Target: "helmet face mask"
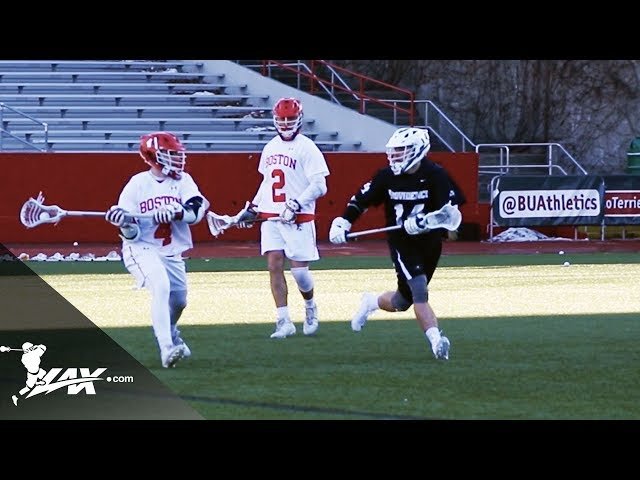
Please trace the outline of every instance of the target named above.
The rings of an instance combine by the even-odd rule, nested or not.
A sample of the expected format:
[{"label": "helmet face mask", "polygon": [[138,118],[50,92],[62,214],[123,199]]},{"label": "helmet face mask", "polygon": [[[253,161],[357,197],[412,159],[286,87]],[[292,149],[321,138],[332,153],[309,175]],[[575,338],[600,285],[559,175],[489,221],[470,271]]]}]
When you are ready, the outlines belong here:
[{"label": "helmet face mask", "polygon": [[405,173],[421,161],[426,155],[430,148],[430,138],[427,130],[416,128],[400,128],[392,135],[386,145],[386,152],[389,165],[395,175],[399,175]]},{"label": "helmet face mask", "polygon": [[296,98],[281,98],[274,106],[272,111],[274,124],[277,131],[281,138],[286,141],[290,141],[294,139],[297,134],[300,130],[302,125],[303,111],[301,103]]},{"label": "helmet face mask", "polygon": [[149,165],[160,168],[163,174],[175,179],[180,179],[186,165],[186,153],[185,148],[174,134],[167,132],[153,132],[142,136],[140,142],[140,155]]}]

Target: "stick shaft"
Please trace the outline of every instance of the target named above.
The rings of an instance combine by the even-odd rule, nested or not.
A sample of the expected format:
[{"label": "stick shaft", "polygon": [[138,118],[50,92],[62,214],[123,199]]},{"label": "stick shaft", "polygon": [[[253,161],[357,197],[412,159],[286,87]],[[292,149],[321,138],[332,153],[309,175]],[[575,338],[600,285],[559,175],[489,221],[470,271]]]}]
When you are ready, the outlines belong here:
[{"label": "stick shaft", "polygon": [[[65,211],[65,216],[78,216],[82,217],[87,216],[87,217],[96,216],[100,216],[104,217],[107,212],[93,211]],[[126,214],[136,218],[152,218],[154,213],[140,213],[130,212]]]},{"label": "stick shaft", "polygon": [[355,232],[352,232],[346,235],[346,239],[354,238],[365,235],[383,232],[397,230],[404,228],[402,225],[395,225],[393,226],[385,227]]}]

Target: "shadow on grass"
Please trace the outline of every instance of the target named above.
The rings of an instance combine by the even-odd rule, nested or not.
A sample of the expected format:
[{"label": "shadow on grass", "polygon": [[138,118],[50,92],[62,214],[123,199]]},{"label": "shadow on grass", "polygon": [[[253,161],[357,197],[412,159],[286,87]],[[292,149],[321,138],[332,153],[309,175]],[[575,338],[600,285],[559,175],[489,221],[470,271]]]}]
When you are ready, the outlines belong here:
[{"label": "shadow on grass", "polygon": [[637,340],[640,336],[640,324],[635,313],[605,315],[441,319],[440,325],[452,343],[450,361],[435,361],[426,340],[413,319],[403,316],[394,321],[371,320],[360,333],[351,332],[348,322],[322,322],[316,337],[305,337],[299,324],[296,336],[280,340],[269,339],[272,324],[181,326],[183,337],[193,352],[192,358],[181,361],[174,369],[162,369],[151,328],[104,329],[107,333],[207,419],[329,420],[436,419],[450,420],[481,419],[640,419]]}]

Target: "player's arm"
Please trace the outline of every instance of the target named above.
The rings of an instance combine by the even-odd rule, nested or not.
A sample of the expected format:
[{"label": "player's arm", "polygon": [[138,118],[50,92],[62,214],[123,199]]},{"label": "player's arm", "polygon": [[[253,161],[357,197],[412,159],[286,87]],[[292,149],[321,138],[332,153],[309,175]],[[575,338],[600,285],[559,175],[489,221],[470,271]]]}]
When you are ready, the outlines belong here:
[{"label": "player's arm", "polygon": [[[464,197],[460,189],[450,177],[448,172],[442,167],[437,164],[429,174],[430,181],[429,190],[430,195],[429,212],[423,211],[408,217],[403,223],[404,230],[411,235],[419,235],[431,231],[430,224],[432,224],[428,219],[432,212],[438,212],[449,202],[453,205],[457,205],[464,201]],[[434,222],[438,217],[433,217]]]},{"label": "player's arm", "polygon": [[129,181],[123,189],[119,197],[118,204],[110,207],[105,216],[106,220],[119,228],[119,235],[123,240],[136,241],[140,236],[140,229],[135,218],[128,213],[135,210],[135,198],[136,188],[132,181]]},{"label": "player's arm", "polygon": [[185,173],[182,178],[179,189],[179,195],[180,199],[188,199],[180,203],[173,203],[165,205],[154,211],[154,221],[159,224],[167,224],[176,221],[183,222],[189,224],[195,224],[199,222],[204,218],[206,211],[210,204],[199,190],[194,180],[190,175]]},{"label": "player's arm", "polygon": [[237,219],[236,224],[238,228],[249,228],[253,227],[253,223],[258,217],[258,207],[266,187],[266,183],[264,180],[260,185],[256,193],[251,201],[246,201],[244,207],[234,216]]},{"label": "player's arm", "polygon": [[287,223],[291,223],[295,221],[296,215],[306,207],[310,203],[327,193],[327,187],[325,177],[330,174],[323,154],[317,146],[309,139],[305,153],[304,172],[309,184],[301,194],[296,198],[287,199],[285,203],[285,207],[280,216],[282,220]]},{"label": "player's arm", "polygon": [[355,223],[360,216],[371,206],[380,205],[384,200],[384,190],[383,174],[381,170],[368,182],[363,185],[349,200],[342,216],[351,223]]},{"label": "player's arm", "polygon": [[345,243],[347,234],[351,230],[352,226],[357,220],[370,206],[377,205],[383,202],[384,198],[384,193],[382,171],[374,176],[372,180],[364,184],[358,191],[348,202],[343,214],[333,220],[330,228],[329,237],[330,241],[335,244]]},{"label": "player's arm", "polygon": [[327,190],[325,175],[324,173],[318,173],[308,178],[309,184],[303,192],[295,199],[288,199],[285,203],[285,208],[281,215],[282,220],[289,223],[295,221],[296,216],[304,207],[318,198],[326,194]]},{"label": "player's arm", "polygon": [[178,206],[178,212],[176,213],[175,220],[184,222],[188,224],[196,224],[204,218],[205,212],[207,207],[205,205],[206,200],[203,196],[197,195],[190,198],[183,204]]}]

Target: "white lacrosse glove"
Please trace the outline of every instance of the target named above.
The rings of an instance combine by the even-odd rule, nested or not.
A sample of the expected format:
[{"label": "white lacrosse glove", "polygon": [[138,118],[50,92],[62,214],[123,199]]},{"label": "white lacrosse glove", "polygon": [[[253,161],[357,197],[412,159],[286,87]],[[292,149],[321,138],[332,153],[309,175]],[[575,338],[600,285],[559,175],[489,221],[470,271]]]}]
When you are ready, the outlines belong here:
[{"label": "white lacrosse glove", "polygon": [[117,205],[112,205],[106,213],[105,218],[106,220],[116,226],[121,227],[128,225],[135,222],[134,218],[125,210]]},{"label": "white lacrosse glove", "polygon": [[258,212],[256,211],[257,205],[253,204],[249,201],[246,201],[244,208],[234,217],[237,219],[236,227],[241,228],[252,228],[254,223],[258,217]]},{"label": "white lacrosse glove", "polygon": [[351,230],[352,225],[349,221],[342,217],[336,217],[332,222],[329,233],[329,238],[332,244],[341,244],[347,242],[346,234]]},{"label": "white lacrosse glove", "polygon": [[426,213],[419,213],[409,217],[403,223],[404,230],[411,235],[417,235],[429,232],[430,230],[427,226]]},{"label": "white lacrosse glove", "polygon": [[175,220],[182,220],[184,212],[184,208],[180,205],[175,203],[171,203],[173,204],[164,205],[155,211],[153,217],[154,221],[159,224],[166,224],[170,223]]},{"label": "white lacrosse glove", "polygon": [[284,223],[290,224],[295,222],[296,217],[301,208],[300,204],[294,199],[286,200],[285,208],[280,215],[280,220]]}]

